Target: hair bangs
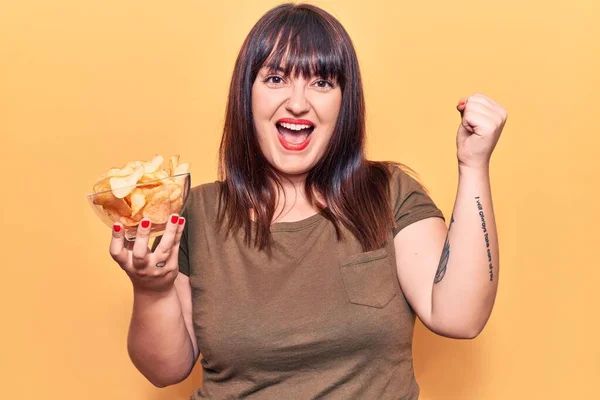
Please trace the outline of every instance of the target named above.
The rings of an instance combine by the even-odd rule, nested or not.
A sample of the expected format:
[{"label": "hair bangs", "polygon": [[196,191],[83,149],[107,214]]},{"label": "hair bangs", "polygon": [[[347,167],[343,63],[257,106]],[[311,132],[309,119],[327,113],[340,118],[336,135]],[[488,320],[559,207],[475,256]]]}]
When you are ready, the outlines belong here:
[{"label": "hair bangs", "polygon": [[318,77],[334,81],[341,84],[344,76],[343,66],[344,58],[338,44],[340,39],[334,30],[328,27],[318,14],[308,13],[301,9],[291,9],[289,13],[284,14],[270,24],[262,51],[257,60],[257,69],[265,67],[273,71],[279,71],[286,76]]}]

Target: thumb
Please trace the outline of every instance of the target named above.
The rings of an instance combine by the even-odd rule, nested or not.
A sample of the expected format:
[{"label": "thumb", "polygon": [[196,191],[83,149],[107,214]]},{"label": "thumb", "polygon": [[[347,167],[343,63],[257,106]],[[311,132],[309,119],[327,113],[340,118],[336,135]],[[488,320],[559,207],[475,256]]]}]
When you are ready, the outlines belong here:
[{"label": "thumb", "polygon": [[466,109],[468,98],[461,98],[458,103],[456,107],[459,112],[461,116],[461,123],[459,127],[458,133],[459,137],[468,137],[469,135],[474,133],[473,129],[469,125],[464,117],[464,113]]},{"label": "thumb", "polygon": [[462,118],[462,116],[466,108],[467,102],[468,102],[468,98],[461,98],[458,103],[456,107],[459,112],[460,112]]}]

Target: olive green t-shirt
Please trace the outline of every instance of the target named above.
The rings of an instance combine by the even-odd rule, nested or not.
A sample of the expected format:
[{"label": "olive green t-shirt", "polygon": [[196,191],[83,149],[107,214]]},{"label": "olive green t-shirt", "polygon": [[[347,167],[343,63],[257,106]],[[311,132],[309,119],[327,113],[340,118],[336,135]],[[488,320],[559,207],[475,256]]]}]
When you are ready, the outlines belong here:
[{"label": "olive green t-shirt", "polygon": [[415,315],[403,295],[397,276],[393,236],[407,225],[427,217],[444,217],[419,183],[395,166],[391,183],[392,203],[396,224],[387,245],[373,251],[363,252],[360,243],[342,226],[345,240],[338,243],[334,226],[320,213],[296,222],[282,222],[271,225],[273,244],[270,256],[244,244],[243,229],[227,238],[216,230],[219,182],[208,183],[192,188],[184,214],[187,220],[179,255],[180,271],[189,276],[192,294],[194,330],[202,357],[202,386],[193,393],[190,399],[402,399],[418,399],[419,388],[414,375],[411,349]]}]

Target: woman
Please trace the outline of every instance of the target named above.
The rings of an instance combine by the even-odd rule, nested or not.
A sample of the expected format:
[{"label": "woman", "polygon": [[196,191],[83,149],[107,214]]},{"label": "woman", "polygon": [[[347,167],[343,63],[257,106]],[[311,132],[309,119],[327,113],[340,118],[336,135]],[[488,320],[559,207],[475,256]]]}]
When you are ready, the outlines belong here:
[{"label": "woman", "polygon": [[134,307],[127,346],[133,363],[156,387],[171,385],[186,379],[202,351],[203,385],[190,398],[331,399],[417,399],[419,390],[412,367],[411,346],[415,315],[435,333],[452,338],[474,338],[483,328],[492,310],[498,281],[498,249],[489,182],[489,159],[507,117],[503,108],[479,93],[459,102],[462,119],[457,138],[460,179],[453,217],[447,230],[442,214],[419,183],[395,164],[365,160],[364,100],[357,58],[349,36],[337,20],[315,6],[285,4],[268,11],[253,28],[241,48],[233,74],[221,148],[220,181],[193,187],[183,217],[174,214],[161,240],[148,250],[149,221],[141,223],[133,249],[124,248],[123,230],[114,229],[109,252],[130,277],[134,288]]}]

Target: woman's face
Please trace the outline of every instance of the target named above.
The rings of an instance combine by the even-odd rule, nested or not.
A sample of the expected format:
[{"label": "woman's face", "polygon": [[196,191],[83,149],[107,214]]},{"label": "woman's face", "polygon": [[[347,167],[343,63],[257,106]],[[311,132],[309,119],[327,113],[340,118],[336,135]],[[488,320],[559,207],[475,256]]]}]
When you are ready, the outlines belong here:
[{"label": "woman's face", "polygon": [[262,152],[268,161],[276,170],[285,175],[297,175],[306,174],[322,157],[332,135],[340,108],[342,95],[338,83],[317,77],[305,78],[300,75],[298,78],[284,77],[282,71],[270,71],[263,67],[259,72],[252,88],[252,113],[260,147]]}]

